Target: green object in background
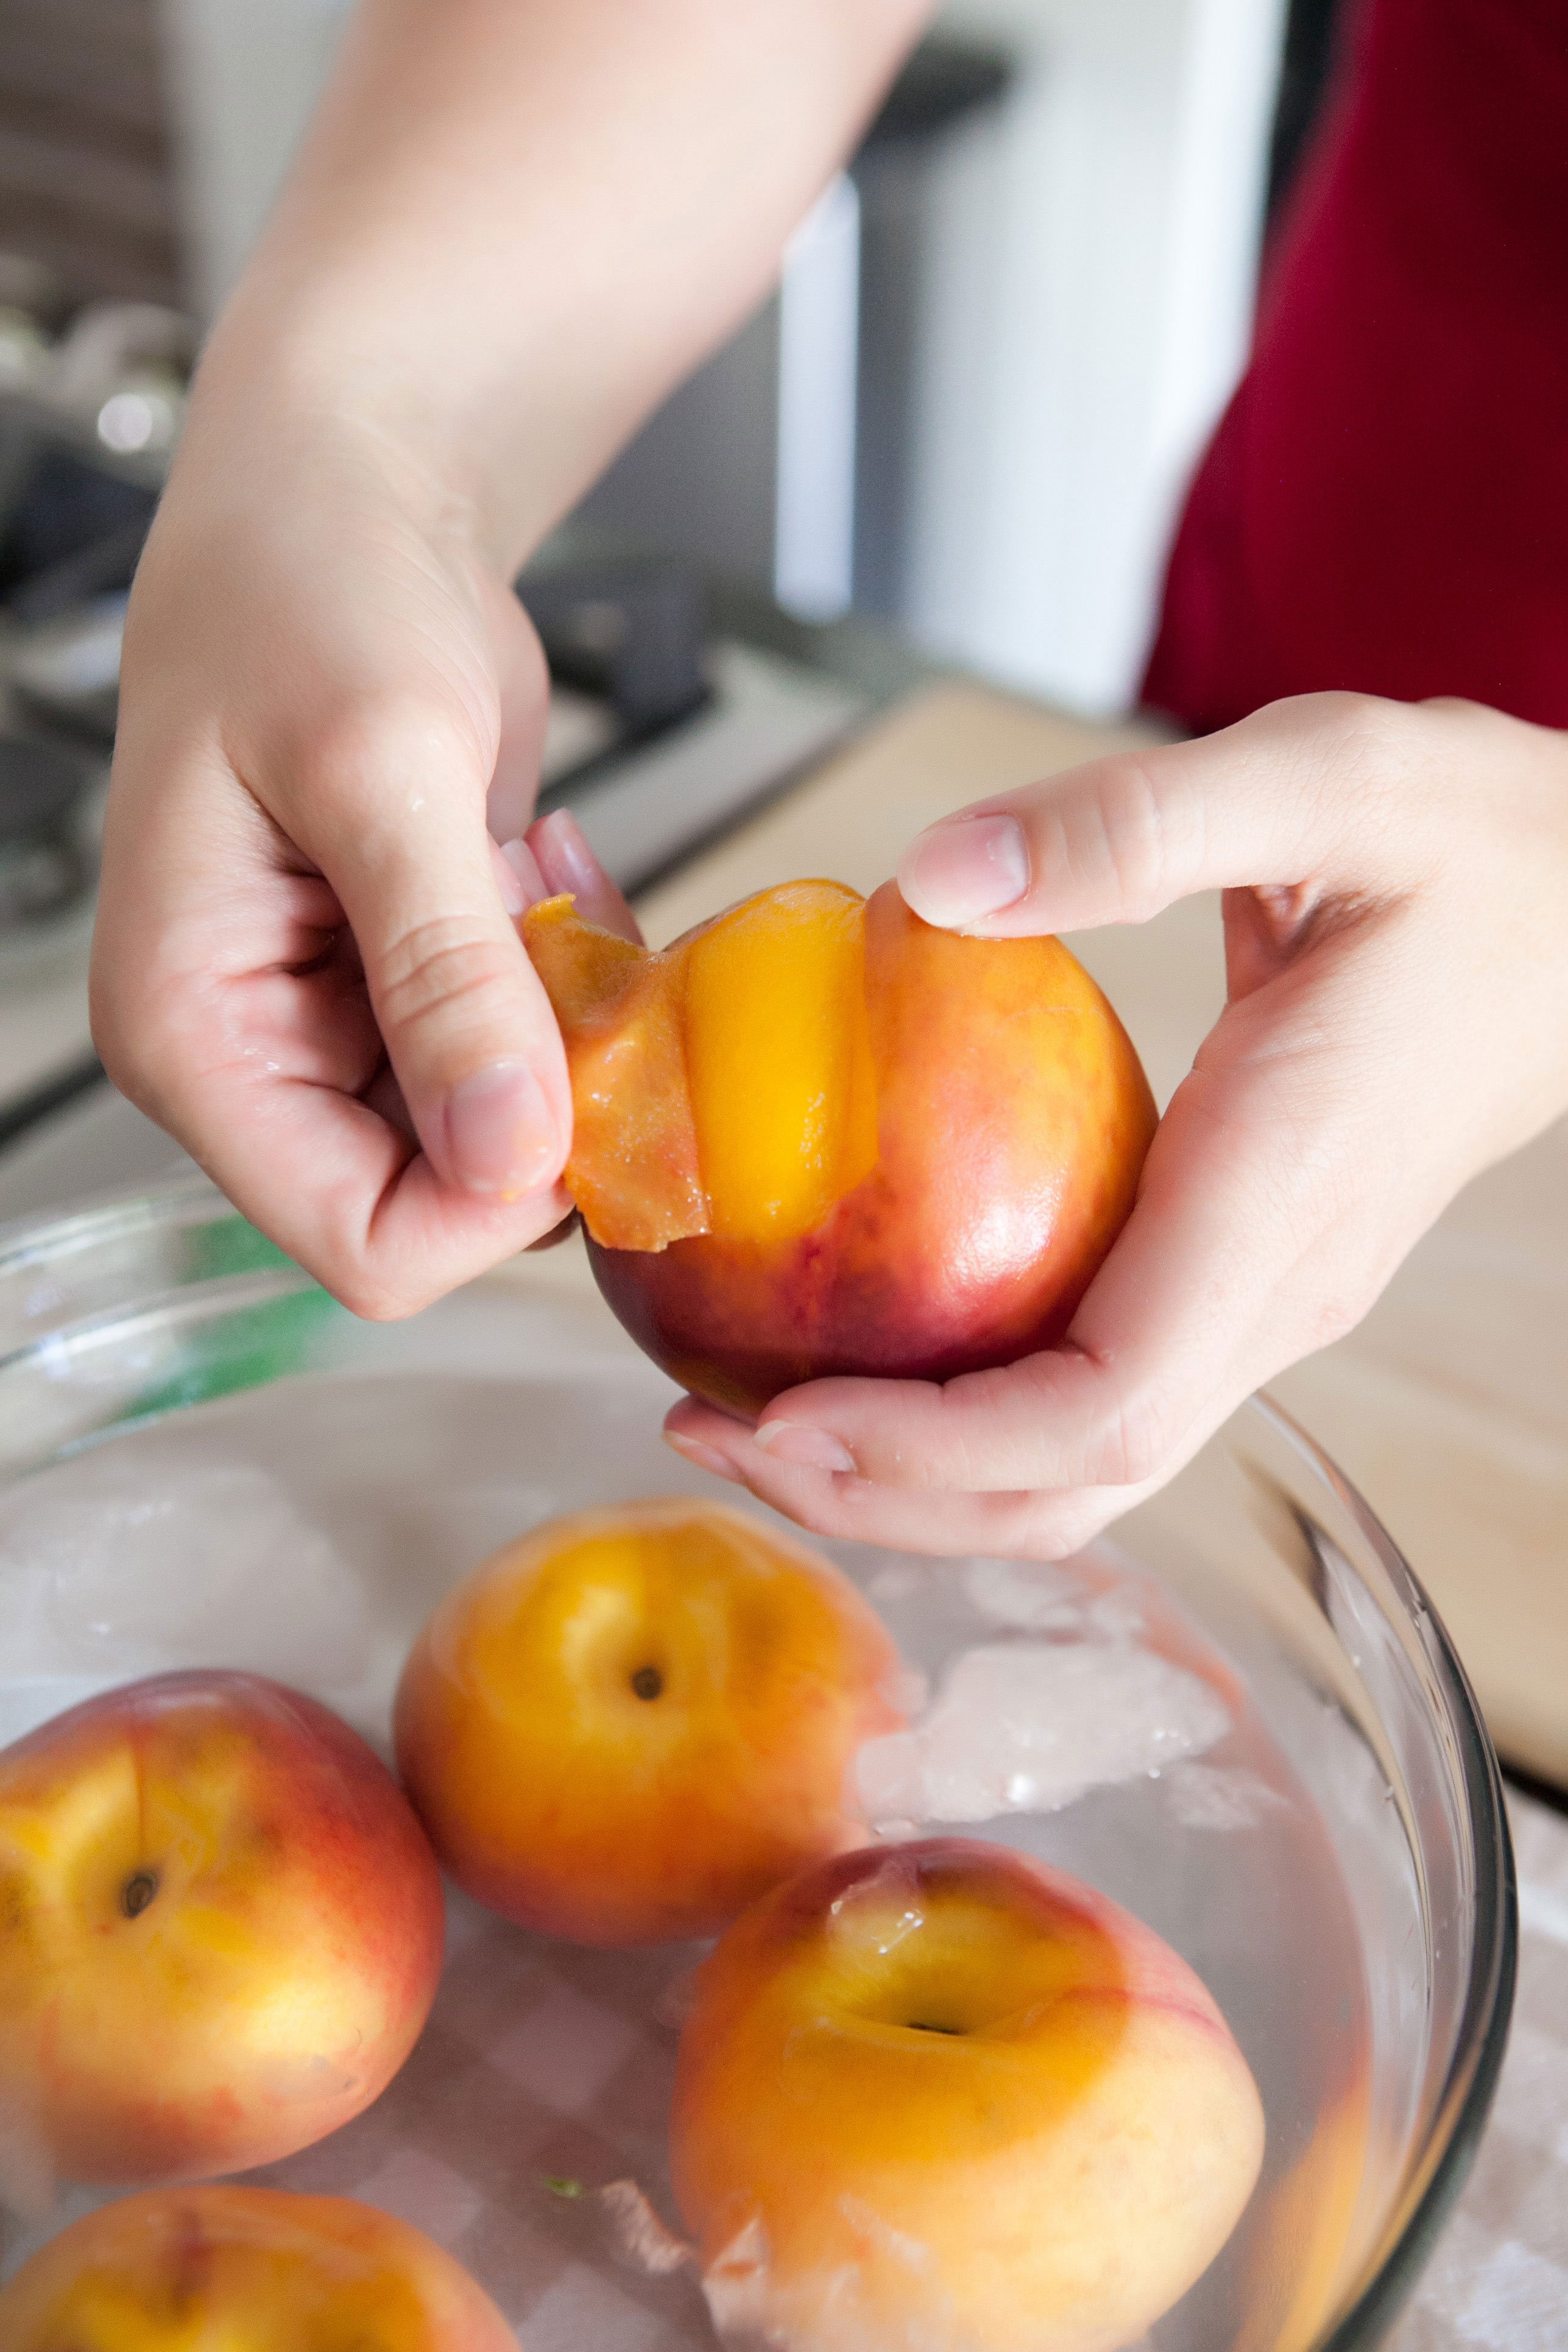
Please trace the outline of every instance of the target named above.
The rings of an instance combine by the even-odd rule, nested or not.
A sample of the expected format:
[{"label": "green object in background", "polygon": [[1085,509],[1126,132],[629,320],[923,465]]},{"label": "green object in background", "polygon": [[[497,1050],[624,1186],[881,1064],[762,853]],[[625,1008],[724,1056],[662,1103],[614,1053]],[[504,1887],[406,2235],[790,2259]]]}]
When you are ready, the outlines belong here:
[{"label": "green object in background", "polygon": [[182,1338],[174,1371],[130,1401],[116,1422],[138,1421],[265,1384],[312,1367],[319,1360],[324,1328],[347,1316],[337,1301],[313,1282],[273,1242],[237,1214],[189,1228],[185,1239],[187,1261],[184,1286],[243,1283],[247,1276],[255,1278],[259,1294],[252,1305],[230,1305],[219,1319],[196,1324]]},{"label": "green object in background", "polygon": [[189,1282],[220,1279],[245,1273],[267,1270],[287,1270],[300,1275],[298,1265],[274,1243],[236,1213],[187,1229],[185,1239]]}]

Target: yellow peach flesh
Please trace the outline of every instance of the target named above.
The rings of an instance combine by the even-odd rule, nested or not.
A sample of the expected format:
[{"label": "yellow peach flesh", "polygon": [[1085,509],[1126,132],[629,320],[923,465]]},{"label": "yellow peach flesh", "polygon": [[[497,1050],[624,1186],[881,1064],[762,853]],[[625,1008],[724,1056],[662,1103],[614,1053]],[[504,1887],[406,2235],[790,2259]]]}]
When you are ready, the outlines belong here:
[{"label": "yellow peach flesh", "polygon": [[873,1168],[877,1156],[876,1097],[865,987],[864,907],[857,896],[834,883],[804,881],[749,900],[694,937],[687,958],[684,1026],[686,1060],[710,1233],[728,1240],[785,1238],[810,1231]]}]

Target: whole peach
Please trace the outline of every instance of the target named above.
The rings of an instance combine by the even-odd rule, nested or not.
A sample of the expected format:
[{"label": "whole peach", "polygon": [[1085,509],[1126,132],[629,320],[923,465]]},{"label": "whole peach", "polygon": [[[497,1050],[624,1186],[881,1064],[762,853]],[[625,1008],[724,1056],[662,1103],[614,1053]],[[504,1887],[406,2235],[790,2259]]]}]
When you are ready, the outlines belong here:
[{"label": "whole peach", "polygon": [[992,1843],[947,1838],[852,1854],[821,1864],[762,1899],[731,1928],[702,1969],[681,2040],[671,2126],[672,2172],[682,2214],[700,2242],[710,2300],[721,2326],[798,2352],[1117,2352],[1167,2310],[1220,2251],[1250,2196],[1261,2162],[1264,2121],[1253,2080],[1213,2000],[1192,1971],[1151,1929],[1084,1885]]},{"label": "whole peach", "polygon": [[535,1528],[480,1568],[441,1605],[410,1655],[395,1700],[395,1748],[405,1784],[446,1868],[476,1898],[525,1927],[600,1946],[641,1944],[714,1933],[757,1895],[809,1861],[864,1841],[865,1825],[846,1814],[845,1779],[861,1741],[900,1726],[898,1653],[876,1614],[832,1565],[747,1514],[714,1503],[661,1498],[574,1515]]},{"label": "whole peach", "polygon": [[12,2164],[78,2180],[114,2183],[199,2178],[273,2161],[321,2137],[368,2105],[403,2063],[428,2015],[442,1960],[444,1908],[438,1873],[426,1838],[395,1780],[363,1740],[321,1704],[261,1677],[231,1671],[168,1673],[114,1690],[63,1713],[0,1753],[0,2142]]},{"label": "whole peach", "polygon": [[572,1070],[575,1129],[565,1181],[583,1213],[599,1287],[637,1341],[689,1390],[752,1413],[788,1385],[837,1372],[938,1379],[1010,1361],[1058,1340],[1132,1206],[1156,1112],[1138,1058],[1114,1012],[1068,950],[1054,939],[973,940],[926,926],[889,883],[867,900],[832,881],[801,881],[759,894],[652,957],[577,919],[566,900],[548,901],[523,919],[523,935],[557,1010]]},{"label": "whole peach", "polygon": [[375,2209],[344,2199],[221,2186],[143,2192],[89,2213],[46,2244],[0,2293],[0,2338],[8,2352],[517,2352],[517,2340],[499,2311],[456,2261],[419,2231]]}]

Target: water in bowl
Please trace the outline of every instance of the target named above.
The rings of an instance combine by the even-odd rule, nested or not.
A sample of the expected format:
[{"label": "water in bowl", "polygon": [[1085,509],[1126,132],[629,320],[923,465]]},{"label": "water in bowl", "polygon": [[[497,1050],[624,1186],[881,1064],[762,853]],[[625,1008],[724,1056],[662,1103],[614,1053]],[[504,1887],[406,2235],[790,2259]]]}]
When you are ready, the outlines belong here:
[{"label": "water in bowl", "polygon": [[[1269,2134],[1263,2181],[1230,2246],[1147,2341],[1160,2352],[1269,2352],[1313,2282],[1314,2238],[1356,2195],[1369,2021],[1353,1914],[1317,1809],[1231,1663],[1192,1619],[1108,1542],[1069,1565],[931,1559],[826,1546],[881,1611],[926,1695],[916,1732],[861,1756],[860,1792],[886,1838],[940,1825],[1008,1843],[1084,1878],[1144,1918],[1196,1968],[1225,2011],[1262,2090]],[[351,1363],[152,1422],[77,1454],[0,1495],[0,1741],[108,1684],[175,1665],[225,1664],[276,1675],[332,1705],[385,1752],[389,1698],[406,1647],[437,1598],[499,1544],[554,1512],[644,1493],[712,1490],[657,1443],[662,1382],[624,1355],[524,1346],[516,1311],[472,1299],[386,1340],[374,1371]],[[683,1985],[700,1952],[595,1953],[530,1937],[453,1899],[448,1966],[432,2021],[405,2072],[372,2110],[325,2142],[254,2178],[274,2185],[363,2197],[426,2228],[471,2267],[534,2352],[671,2352],[714,2342],[699,2283],[675,2239],[663,2132]],[[70,2189],[0,2227],[0,2273],[95,2199]]]}]

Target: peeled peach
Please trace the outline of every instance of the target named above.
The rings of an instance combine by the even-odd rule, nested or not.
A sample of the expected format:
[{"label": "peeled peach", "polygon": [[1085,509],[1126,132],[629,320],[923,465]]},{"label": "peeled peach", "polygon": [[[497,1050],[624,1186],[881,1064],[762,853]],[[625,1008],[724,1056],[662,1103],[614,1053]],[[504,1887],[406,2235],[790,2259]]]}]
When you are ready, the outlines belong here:
[{"label": "peeled peach", "polygon": [[781,1887],[742,1916],[700,1969],[680,2042],[671,2125],[671,2168],[681,2212],[700,2243],[706,2286],[721,2331],[797,2352],[1114,2352],[1151,2326],[1198,2277],[1230,2235],[1258,2176],[1265,2127],[1256,2086],[1217,2008],[1191,1969],[1143,1924],[1081,1884],[989,1843],[943,1838],[835,1858]]},{"label": "peeled peach", "polygon": [[668,1498],[592,1511],[552,1521],[510,1545],[447,1598],[414,1648],[396,1695],[396,1753],[405,1786],[447,1869],[477,1899],[524,1927],[591,1944],[620,1947],[713,1934],[756,1895],[808,1862],[863,1841],[866,1828],[846,1812],[845,1781],[861,1741],[900,1726],[898,1654],[879,1621],[850,1583],[826,1561],[738,1509]]},{"label": "peeled peach", "polygon": [[347,2200],[231,2186],[145,2192],[90,2212],[47,2243],[0,2293],[0,2338],[8,2352],[517,2352],[517,2339],[500,2314],[460,2265],[422,2232],[375,2209]]},{"label": "peeled peach", "polygon": [[833,881],[802,881],[761,893],[653,955],[583,922],[566,898],[545,901],[522,919],[522,934],[560,1019],[571,1069],[575,1127],[565,1181],[585,1221],[596,1278],[608,1302],[638,1343],[689,1390],[749,1412],[791,1384],[831,1372],[940,1378],[1014,1360],[1058,1340],[1131,1208],[1156,1115],[1137,1056],[1110,1006],[1068,951],[1052,938],[979,940],[927,927],[889,883],[868,901]]},{"label": "peeled peach", "polygon": [[170,1673],[113,1690],[63,1713],[0,1753],[0,2173],[112,2183],[197,2178],[274,2161],[317,2140],[368,2106],[407,2056],[434,2000],[443,1954],[445,1906],[429,1844],[391,1775],[359,1736],[317,1702],[248,1673]]}]

